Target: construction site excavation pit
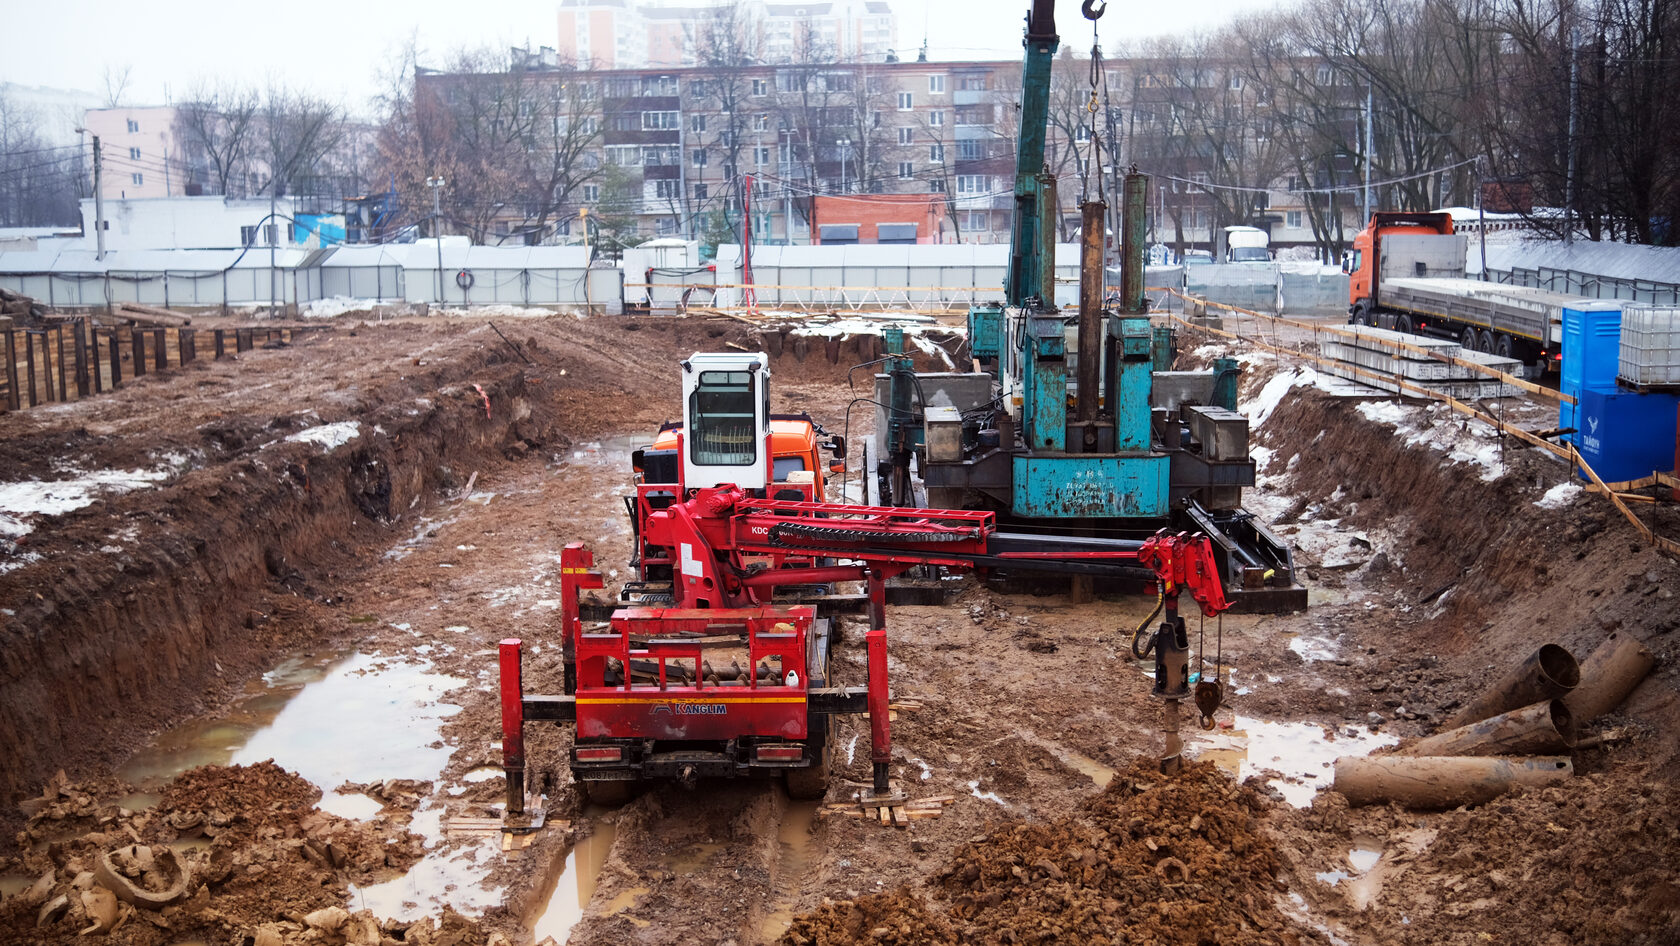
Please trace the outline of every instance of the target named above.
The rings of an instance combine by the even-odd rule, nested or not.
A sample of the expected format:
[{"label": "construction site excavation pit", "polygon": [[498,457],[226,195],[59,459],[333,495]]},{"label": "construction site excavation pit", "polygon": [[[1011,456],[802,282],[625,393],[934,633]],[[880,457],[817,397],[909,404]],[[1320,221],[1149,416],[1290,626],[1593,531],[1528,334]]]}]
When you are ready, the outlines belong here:
[{"label": "construction site excavation pit", "polygon": [[[0,839],[0,941],[64,943],[90,923],[74,882],[103,856],[137,843],[181,857],[198,878],[186,899],[160,909],[126,908],[112,944],[383,942],[532,944],[823,943],[934,943],[1106,939],[1280,943],[1665,943],[1680,935],[1670,864],[1680,860],[1673,652],[1675,568],[1591,493],[1559,508],[1536,505],[1569,471],[1508,447],[1495,478],[1301,380],[1274,385],[1255,442],[1271,451],[1255,492],[1279,527],[1313,534],[1298,562],[1313,601],[1297,615],[1225,615],[1226,706],[1205,736],[1185,712],[1186,774],[1158,774],[1160,705],[1126,647],[1154,597],[1104,592],[1088,604],[956,580],[946,602],[887,608],[896,714],[890,777],[911,798],[951,798],[939,814],[892,829],[854,815],[871,773],[867,717],[839,721],[828,796],[798,803],[769,780],[652,784],[616,811],[587,808],[570,775],[568,728],[527,726],[528,786],[548,817],[531,835],[504,836],[496,642],[523,638],[527,692],[559,693],[559,549],[581,541],[606,579],[597,611],[630,579],[629,454],[679,414],[679,362],[695,351],[770,350],[758,327],[725,318],[522,320],[509,345],[471,316],[368,326],[349,321],[294,346],[159,374],[103,398],[0,418],[0,482],[24,482],[54,469],[158,470],[153,452],[190,458],[168,475],[61,513],[28,513],[29,537],[0,576],[5,817]],[[1570,781],[1441,812],[1350,804],[1328,786],[1326,762],[1424,736],[1545,642],[1584,658],[1611,633],[1634,634],[1658,657],[1657,668],[1615,713],[1588,724]],[[844,431],[850,342],[832,363],[819,346],[771,357],[774,406]],[[838,673],[860,674],[863,622],[845,619],[835,650]],[[31,889],[46,874],[66,912],[43,926]],[[1280,372],[1249,359],[1241,391],[1250,401]],[[355,421],[355,438],[293,435]]]}]

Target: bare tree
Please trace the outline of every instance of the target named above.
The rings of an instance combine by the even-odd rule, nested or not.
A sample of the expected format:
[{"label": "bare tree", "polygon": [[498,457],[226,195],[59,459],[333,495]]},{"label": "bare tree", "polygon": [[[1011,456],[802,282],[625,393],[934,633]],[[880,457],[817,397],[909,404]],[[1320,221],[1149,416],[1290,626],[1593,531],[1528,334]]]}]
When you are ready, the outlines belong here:
[{"label": "bare tree", "polygon": [[124,94],[130,82],[132,65],[126,63],[119,66],[112,64],[107,64],[103,71],[103,81],[105,88],[105,103],[107,108],[119,108],[123,103]]},{"label": "bare tree", "polygon": [[[750,21],[744,4],[731,2],[709,8],[703,17],[685,27],[687,41],[698,70],[698,77],[690,82],[689,100],[703,108],[698,126],[688,129],[690,154],[683,157],[693,165],[692,152],[701,152],[707,168],[715,164],[723,169],[723,186],[699,200],[692,190],[683,196],[684,230],[691,234],[704,227],[695,223],[697,215],[721,214],[725,219],[739,207],[730,207],[734,182],[740,172],[742,154],[759,113],[766,114],[765,120],[776,135],[778,151],[789,127],[768,109],[755,109],[753,99],[768,103],[768,98],[752,95],[756,83],[762,86],[768,82],[754,67],[763,63],[763,48],[760,36]],[[790,172],[784,166],[781,176],[788,177]]]},{"label": "bare tree", "polygon": [[194,91],[190,100],[177,107],[174,131],[186,152],[182,160],[188,185],[201,184],[211,193],[228,196],[244,196],[250,159],[257,144],[259,100],[255,90],[229,85],[216,88],[202,87]]},{"label": "bare tree", "polygon": [[321,162],[343,142],[345,135],[345,116],[340,107],[313,96],[275,85],[267,90],[259,111],[261,132],[256,146],[270,174],[267,188],[273,196],[284,196],[295,191],[297,183],[316,176]]},{"label": "bare tree", "polygon": [[0,88],[0,226],[73,226],[79,219],[78,199],[84,194],[80,149],[75,145],[53,146],[42,131],[39,117],[34,110],[24,107]]}]

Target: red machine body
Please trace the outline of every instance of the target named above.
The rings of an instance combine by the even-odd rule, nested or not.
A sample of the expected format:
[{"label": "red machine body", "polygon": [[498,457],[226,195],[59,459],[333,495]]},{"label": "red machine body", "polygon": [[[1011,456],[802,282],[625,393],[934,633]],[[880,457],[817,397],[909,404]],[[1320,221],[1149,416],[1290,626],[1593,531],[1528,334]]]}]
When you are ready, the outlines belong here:
[{"label": "red machine body", "polygon": [[[1157,580],[1171,614],[1181,591],[1188,589],[1207,615],[1229,608],[1207,537],[1159,534],[1145,541],[1054,545],[1041,537],[1001,535],[990,512],[912,509],[755,498],[732,486],[697,489],[689,499],[648,512],[642,539],[673,563],[672,608],[628,607],[615,611],[606,630],[586,629],[578,616],[580,591],[603,586],[589,551],[574,543],[562,551],[562,628],[566,694],[530,697],[522,692],[519,640],[502,642],[504,753],[511,813],[523,810],[523,725],[528,719],[575,723],[572,774],[584,786],[621,785],[643,777],[742,776],[758,771],[788,771],[790,792],[808,796],[826,791],[829,716],[868,712],[875,791],[885,796],[891,751],[884,580],[916,566],[955,568],[1010,567],[1072,571],[1121,563]],[[871,626],[866,635],[866,687],[834,687],[827,671],[830,634],[811,606],[773,607],[774,588],[856,580],[868,584]],[[723,648],[745,653],[748,666],[720,672],[707,658]]]}]

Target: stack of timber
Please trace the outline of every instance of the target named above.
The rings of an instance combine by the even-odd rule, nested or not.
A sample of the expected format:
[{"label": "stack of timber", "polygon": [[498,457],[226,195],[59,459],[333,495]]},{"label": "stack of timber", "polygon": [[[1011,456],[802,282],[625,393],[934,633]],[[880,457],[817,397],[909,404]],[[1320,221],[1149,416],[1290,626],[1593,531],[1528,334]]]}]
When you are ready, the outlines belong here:
[{"label": "stack of timber", "polygon": [[1580,739],[1577,722],[1593,720],[1617,708],[1650,672],[1656,661],[1641,642],[1630,636],[1615,632],[1581,665],[1561,646],[1548,643],[1446,722],[1447,730],[1401,746],[1392,755],[1339,758],[1334,764],[1334,789],[1355,805],[1395,802],[1409,808],[1434,809],[1480,804],[1520,786],[1539,786],[1563,783],[1573,775],[1573,752],[1614,739],[1613,731]]},{"label": "stack of timber", "polygon": [[20,294],[0,287],[0,316],[9,317],[17,327],[38,326],[47,315],[47,307],[35,301],[33,297]]},{"label": "stack of timber", "polygon": [[[1320,341],[1320,352],[1339,363],[1326,366],[1326,370],[1337,376],[1394,393],[1408,393],[1399,385],[1372,374],[1396,378],[1410,385],[1427,388],[1450,397],[1470,400],[1518,395],[1522,392],[1490,375],[1489,371],[1520,376],[1525,368],[1519,360],[1464,349],[1458,342],[1419,336],[1360,325],[1332,339]],[[1455,364],[1444,359],[1455,359],[1469,364]]]}]

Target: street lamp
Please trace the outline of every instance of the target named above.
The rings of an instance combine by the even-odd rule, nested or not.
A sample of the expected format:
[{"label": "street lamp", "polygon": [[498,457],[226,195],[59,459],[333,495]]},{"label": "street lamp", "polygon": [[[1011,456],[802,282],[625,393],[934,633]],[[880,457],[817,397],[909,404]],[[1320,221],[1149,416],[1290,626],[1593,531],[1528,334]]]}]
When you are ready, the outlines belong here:
[{"label": "street lamp", "polygon": [[434,210],[432,216],[433,237],[436,246],[437,262],[437,281],[438,287],[437,300],[441,306],[444,301],[444,294],[443,271],[441,253],[441,237],[439,223],[441,215],[440,208],[440,197],[442,189],[446,186],[446,180],[442,175],[428,177],[424,183],[432,190]]}]

